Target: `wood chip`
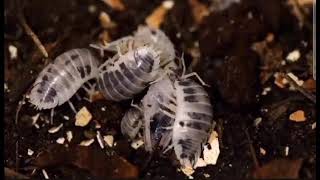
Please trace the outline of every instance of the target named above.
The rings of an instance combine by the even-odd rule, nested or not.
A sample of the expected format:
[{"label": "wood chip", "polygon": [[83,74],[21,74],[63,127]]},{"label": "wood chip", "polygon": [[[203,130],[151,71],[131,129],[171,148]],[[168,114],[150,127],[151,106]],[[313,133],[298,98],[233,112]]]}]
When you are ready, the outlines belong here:
[{"label": "wood chip", "polygon": [[96,137],[99,144],[102,150],[103,148],[104,150],[104,141],[101,135],[100,131],[97,131]]},{"label": "wood chip", "polygon": [[71,141],[73,137],[72,131],[67,131],[66,133],[67,137],[67,141],[70,142],[71,142]]},{"label": "wood chip", "polygon": [[53,134],[54,133],[58,132],[63,126],[62,122],[59,126],[53,127],[48,130],[48,132]]},{"label": "wood chip", "polygon": [[15,46],[11,45],[10,44],[8,48],[10,55],[10,59],[16,59],[17,58],[18,50]]},{"label": "wood chip", "polygon": [[44,169],[42,169],[42,173],[45,179],[49,179],[49,177],[47,173]]},{"label": "wood chip", "polygon": [[85,140],[81,141],[79,145],[82,146],[90,146],[94,141],[94,139],[88,139],[90,140]]},{"label": "wood chip", "polygon": [[109,15],[105,12],[100,12],[99,18],[101,26],[106,29],[109,29],[115,27],[115,23],[113,22],[112,21]]},{"label": "wood chip", "polygon": [[162,24],[169,9],[171,9],[173,6],[174,5],[170,6],[169,7],[168,2],[166,3],[164,2],[153,11],[145,20],[146,23],[149,27],[159,29],[161,25]]},{"label": "wood chip", "polygon": [[106,135],[108,136],[104,136],[104,138],[103,138],[106,143],[109,147],[113,147],[114,139],[115,138],[111,135]]},{"label": "wood chip", "polygon": [[76,126],[84,127],[85,126],[91,121],[92,117],[91,113],[90,113],[86,107],[83,107],[76,115],[75,127]]},{"label": "wood chip", "polygon": [[302,122],[306,121],[306,119],[305,114],[303,110],[300,110],[296,111],[294,113],[290,114],[289,119],[292,121],[298,122]]},{"label": "wood chip", "polygon": [[274,75],[275,79],[274,83],[280,88],[284,88],[287,87],[288,82],[285,77],[282,73],[275,73]]},{"label": "wood chip", "polygon": [[135,140],[131,143],[131,147],[134,149],[137,149],[143,145],[144,143],[145,142],[141,139],[137,139],[139,140]]},{"label": "wood chip", "polygon": [[64,144],[65,140],[65,138],[63,137],[58,138],[56,141],[58,144]]},{"label": "wood chip", "polygon": [[209,8],[204,4],[200,2],[198,1],[200,0],[190,0],[188,1],[190,6],[192,10],[192,14],[194,19],[197,24],[201,24],[204,18],[210,14]]},{"label": "wood chip", "polygon": [[204,146],[203,154],[204,160],[207,164],[210,164],[215,165],[219,156],[220,152],[219,146],[218,135],[216,131],[213,131],[210,136],[209,140],[208,141],[209,145]]},{"label": "wood chip", "polygon": [[266,156],[266,150],[261,147],[260,148],[260,154],[264,156],[265,154]]},{"label": "wood chip", "polygon": [[300,54],[299,50],[295,50],[291,52],[287,55],[286,60],[289,62],[297,62],[295,61],[299,60],[300,56]]},{"label": "wood chip", "polygon": [[310,92],[316,92],[316,81],[312,78],[309,79],[305,81],[304,82],[302,86],[303,88]]},{"label": "wood chip", "polygon": [[126,9],[122,1],[123,0],[102,0],[102,1],[113,9],[113,10],[122,11]]}]

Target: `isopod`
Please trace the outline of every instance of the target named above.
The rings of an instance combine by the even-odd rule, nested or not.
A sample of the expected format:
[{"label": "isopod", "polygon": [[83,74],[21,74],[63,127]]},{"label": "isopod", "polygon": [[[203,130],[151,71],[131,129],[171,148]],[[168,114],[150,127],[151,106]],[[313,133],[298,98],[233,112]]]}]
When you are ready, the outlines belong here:
[{"label": "isopod", "polygon": [[73,49],[63,53],[56,58],[53,63],[51,63],[44,68],[39,75],[33,85],[29,97],[30,97],[29,101],[39,110],[44,109],[51,109],[63,104],[69,100],[77,91],[84,83],[93,78],[98,77],[99,73],[98,66],[99,68],[99,62],[97,58],[87,49]]},{"label": "isopod", "polygon": [[125,54],[119,56],[115,55],[112,59],[107,60],[100,68],[101,72],[98,81],[98,85],[99,89],[108,100],[119,101],[132,98],[136,94],[142,91],[149,83],[153,81],[158,77],[159,71],[159,65],[160,61],[159,57],[159,53],[150,47],[146,46],[142,46],[134,50],[129,51]]},{"label": "isopod", "polygon": [[132,140],[136,137],[142,126],[143,120],[143,115],[140,109],[133,107],[127,111],[121,121],[121,133],[126,136],[127,136]]}]

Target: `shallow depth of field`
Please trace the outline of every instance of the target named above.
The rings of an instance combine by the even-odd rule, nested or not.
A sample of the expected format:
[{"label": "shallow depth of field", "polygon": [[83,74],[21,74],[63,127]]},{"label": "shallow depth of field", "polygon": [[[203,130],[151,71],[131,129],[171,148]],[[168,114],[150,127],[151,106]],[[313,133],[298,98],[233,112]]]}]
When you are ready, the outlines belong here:
[{"label": "shallow depth of field", "polygon": [[[137,178],[146,179],[193,179],[288,178],[309,178],[316,179],[316,83],[313,77],[313,35],[312,0],[179,0],[173,1],[153,0],[28,0],[5,0],[4,24],[5,80],[4,156],[5,174],[7,179],[23,178],[54,179]],[[68,50],[75,48],[89,47],[91,43],[110,42],[124,36],[132,34],[142,24],[162,29],[173,43],[178,56],[184,55],[188,69],[197,72],[210,87],[205,87],[211,98],[220,152],[216,164],[197,168],[191,176],[187,176],[179,169],[180,165],[172,151],[165,154],[156,151],[152,154],[145,153],[143,145],[133,149],[131,142],[121,134],[120,123],[124,114],[130,107],[131,100],[114,102],[98,97],[92,102],[85,100],[86,94],[81,88],[78,93],[80,98],[73,96],[71,100],[78,111],[85,106],[93,117],[85,127],[75,126],[75,115],[67,103],[55,108],[53,124],[50,123],[50,110],[38,111],[24,98],[42,69],[59,55]],[[101,148],[97,139],[97,131],[105,141],[105,148]],[[137,100],[145,95],[146,90],[135,96]]]}]

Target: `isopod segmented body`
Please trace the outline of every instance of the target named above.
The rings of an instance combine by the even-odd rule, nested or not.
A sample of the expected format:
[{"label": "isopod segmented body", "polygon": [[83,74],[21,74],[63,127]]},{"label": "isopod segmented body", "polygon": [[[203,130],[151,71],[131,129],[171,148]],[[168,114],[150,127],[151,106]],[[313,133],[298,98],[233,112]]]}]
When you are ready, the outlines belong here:
[{"label": "isopod segmented body", "polygon": [[121,131],[123,135],[127,136],[131,139],[133,139],[136,137],[142,126],[143,120],[143,115],[141,111],[139,109],[135,108],[130,108],[125,114],[122,120],[121,121]]},{"label": "isopod segmented body", "polygon": [[180,80],[177,80],[173,83],[176,90],[177,103],[176,118],[173,125],[172,134],[172,144],[174,148],[175,153],[180,162],[183,167],[189,168],[193,168],[197,161],[201,153],[201,148],[208,138],[213,127],[213,118],[212,107],[209,96],[202,86],[190,79],[184,79]]},{"label": "isopod segmented body", "polygon": [[152,151],[154,146],[158,143],[158,146],[164,148],[168,146],[170,142],[172,136],[172,132],[166,129],[167,128],[172,126],[174,122],[175,118],[176,104],[176,99],[172,81],[171,81],[167,76],[160,81],[150,86],[146,95],[143,97],[142,102],[144,124],[144,133],[145,147],[146,151]]},{"label": "isopod segmented body", "polygon": [[72,49],[62,54],[55,59],[53,63],[51,63],[43,69],[34,83],[29,96],[30,97],[29,101],[39,109],[50,109],[60,105],[64,103],[70,99],[83,84],[89,80],[98,76],[99,72],[98,68],[99,66],[99,62],[97,58],[87,49]]},{"label": "isopod segmented body", "polygon": [[98,85],[99,89],[104,95],[106,99],[115,101],[119,101],[132,98],[136,94],[142,91],[149,83],[157,78],[159,69],[159,53],[150,47],[144,46],[128,52],[126,54],[120,55],[119,59],[116,54],[112,59],[106,61],[100,68],[101,72],[98,81]]}]

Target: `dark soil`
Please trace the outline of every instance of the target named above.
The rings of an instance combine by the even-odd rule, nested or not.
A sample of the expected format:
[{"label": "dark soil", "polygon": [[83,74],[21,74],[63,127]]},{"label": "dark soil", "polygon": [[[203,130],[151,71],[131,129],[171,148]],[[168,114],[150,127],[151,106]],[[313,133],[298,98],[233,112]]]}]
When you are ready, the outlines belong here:
[{"label": "dark soil", "polygon": [[[184,52],[187,63],[191,65],[192,55],[188,50],[198,43],[201,56],[194,69],[211,87],[207,89],[211,97],[214,108],[214,115],[220,139],[220,155],[216,165],[197,169],[193,176],[196,179],[205,179],[204,173],[210,174],[210,179],[236,179],[250,177],[256,166],[253,160],[253,156],[257,157],[260,166],[278,158],[304,159],[299,174],[300,178],[316,178],[316,132],[310,127],[316,121],[316,111],[315,104],[298,91],[293,91],[275,86],[273,74],[266,82],[261,82],[260,77],[262,72],[261,67],[264,63],[263,58],[251,48],[252,44],[264,40],[269,33],[274,34],[274,41],[270,46],[277,44],[283,53],[282,60],[294,49],[298,49],[301,54],[300,60],[284,67],[270,67],[269,72],[293,72],[299,79],[306,80],[312,77],[311,66],[306,57],[307,53],[312,49],[312,31],[305,26],[299,28],[298,21],[284,1],[274,0],[242,0],[242,3],[233,5],[224,11],[212,13],[203,20],[202,24],[194,24],[188,1],[178,0],[168,14],[161,27],[174,43],[178,54]],[[25,175],[43,179],[41,169],[32,174],[32,162],[38,153],[45,151],[60,137],[65,137],[66,131],[72,130],[74,137],[70,145],[78,144],[87,137],[95,133],[95,124],[93,120],[86,128],[74,127],[74,114],[67,103],[55,109],[54,125],[64,124],[61,130],[53,135],[47,132],[53,126],[46,123],[50,117],[50,110],[40,111],[39,130],[31,125],[31,117],[39,113],[28,103],[22,106],[19,116],[19,121],[15,125],[15,117],[19,102],[30,87],[40,71],[58,55],[73,48],[86,47],[97,40],[102,29],[99,23],[99,13],[104,10],[118,26],[109,32],[113,40],[132,33],[161,2],[145,0],[123,0],[127,10],[120,12],[112,9],[101,1],[95,0],[57,0],[53,1],[33,0],[17,2],[5,0],[5,82],[9,89],[5,94],[4,165],[9,168]],[[185,175],[177,171],[178,164],[173,156],[154,153],[150,162],[146,162],[149,156],[142,148],[134,150],[120,132],[120,120],[130,105],[130,100],[119,103],[102,100],[92,103],[74,97],[70,99],[78,110],[85,105],[93,115],[94,119],[101,125],[100,131],[103,135],[112,134],[118,145],[111,150],[135,165],[141,170],[139,177],[146,179],[189,179]],[[63,164],[45,168],[51,179],[91,179],[95,176],[89,171]],[[23,9],[23,13],[29,25],[49,51],[49,59],[43,59],[30,37],[25,33],[17,18],[19,7]],[[289,115],[298,110],[304,110],[307,121],[298,123],[289,120]],[[8,49],[9,44],[18,48],[18,57],[11,60]],[[260,94],[266,86],[272,89],[265,97]],[[256,127],[253,120],[262,117],[262,122]],[[93,14],[88,11],[90,4],[97,8]],[[27,155],[28,148],[36,152],[31,156]],[[266,154],[261,156],[259,148],[266,149]],[[95,141],[91,146],[102,151]],[[286,145],[290,148],[287,158],[285,154]],[[256,149],[253,155],[250,150],[250,144]],[[68,116],[71,120],[65,120],[62,116]],[[200,1],[208,5],[210,1]],[[101,107],[106,107],[106,111],[101,111]],[[84,92],[80,91],[80,96],[84,96]],[[306,21],[311,19],[309,14]],[[246,130],[250,137],[246,136]]]}]

